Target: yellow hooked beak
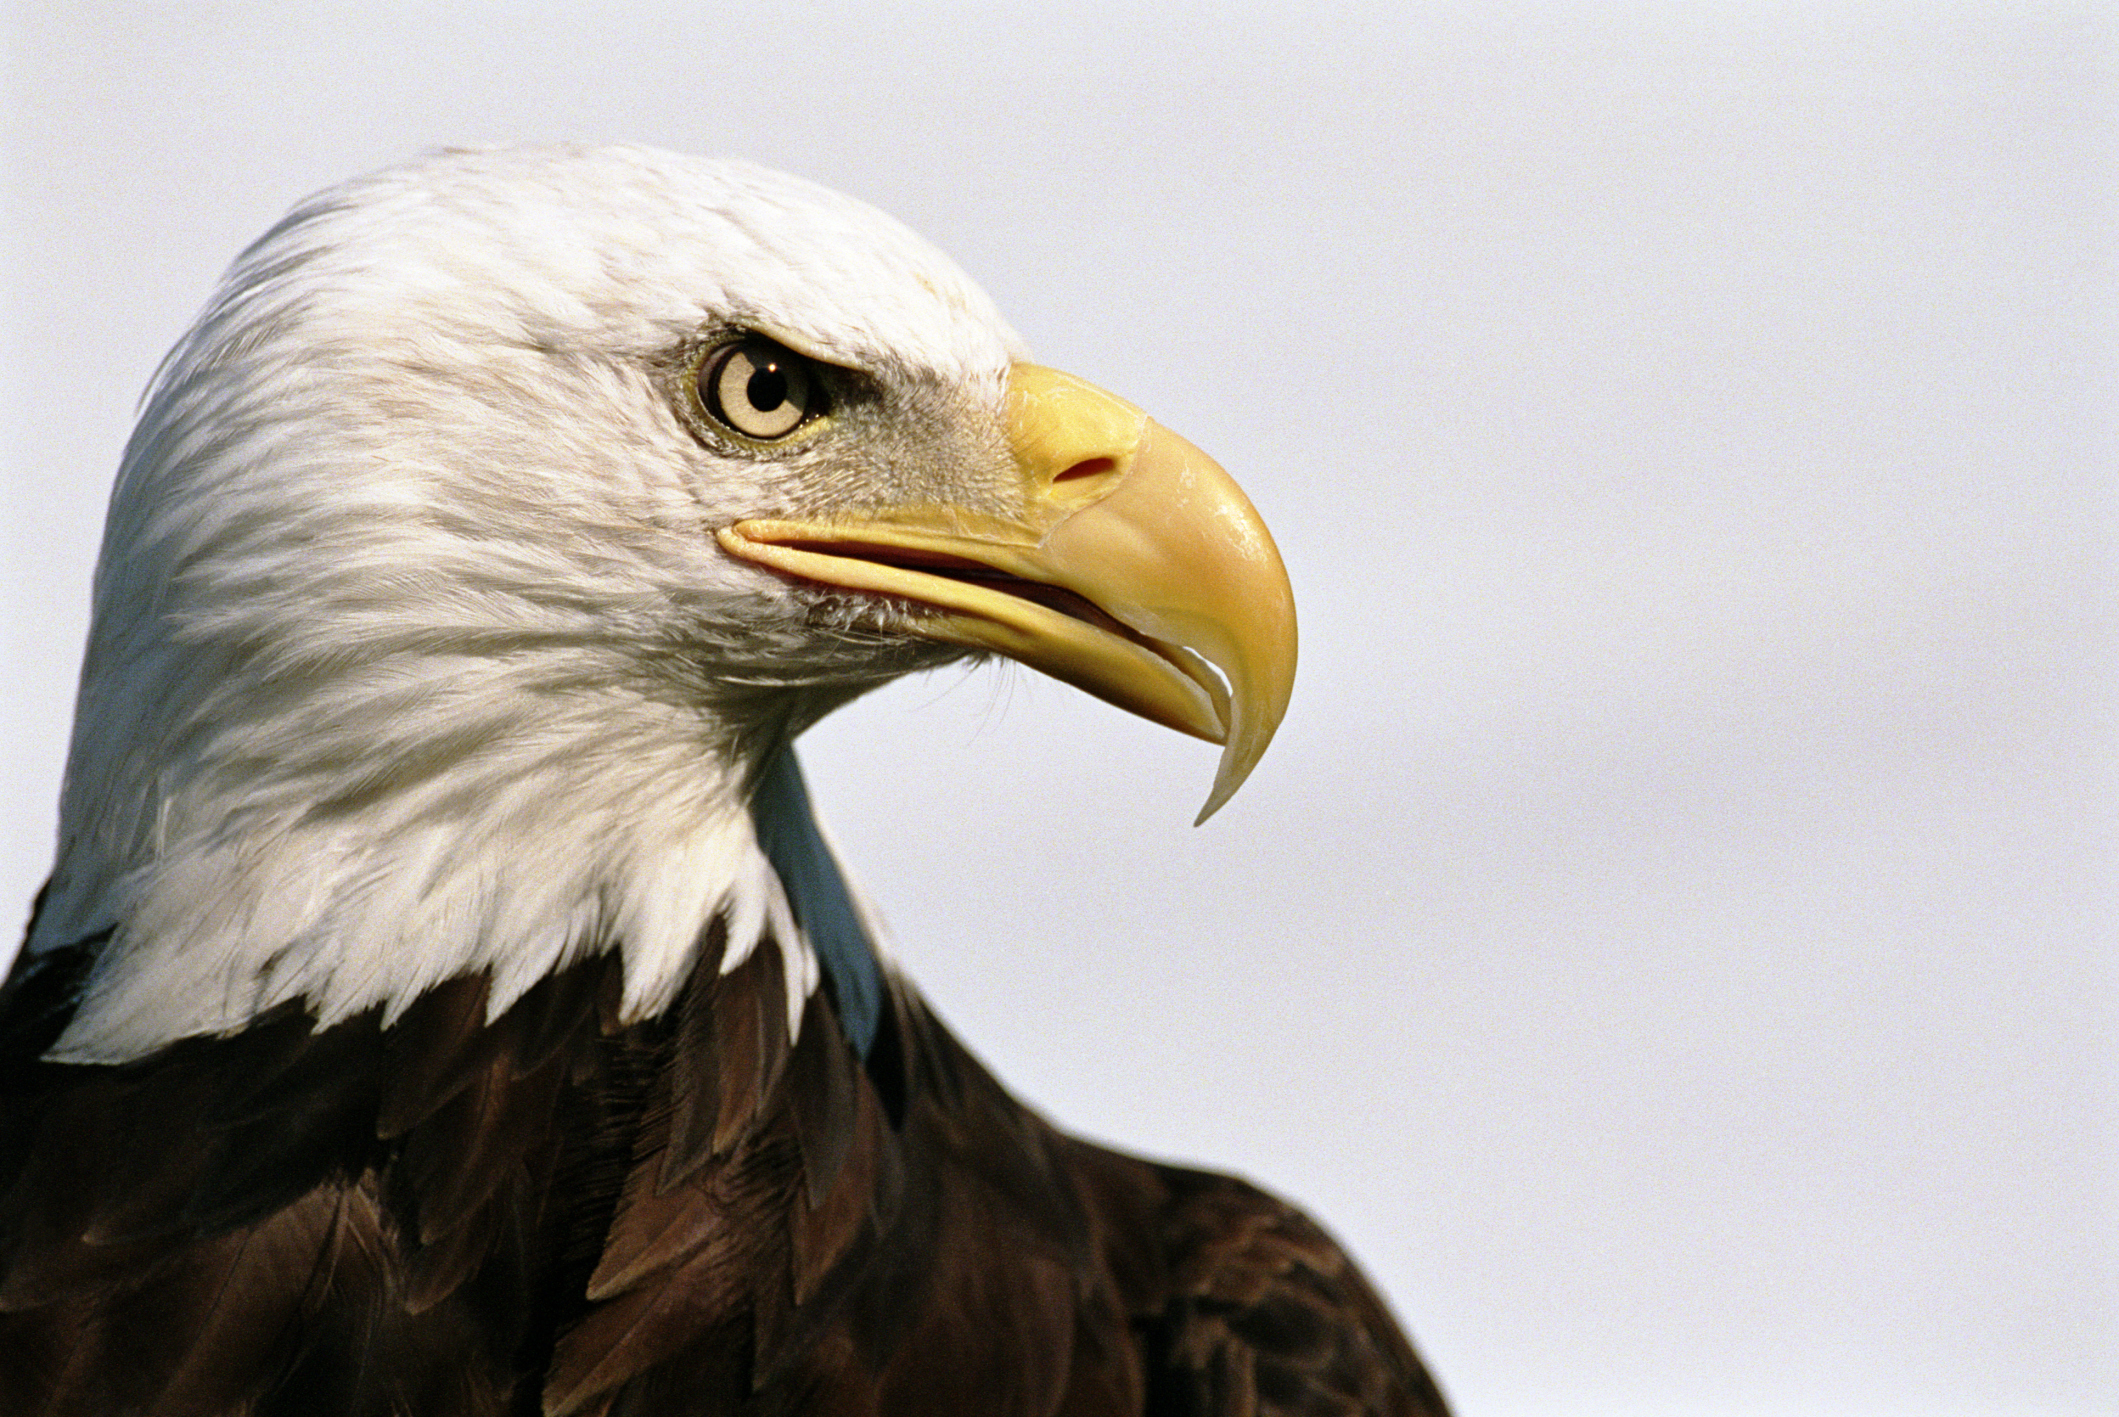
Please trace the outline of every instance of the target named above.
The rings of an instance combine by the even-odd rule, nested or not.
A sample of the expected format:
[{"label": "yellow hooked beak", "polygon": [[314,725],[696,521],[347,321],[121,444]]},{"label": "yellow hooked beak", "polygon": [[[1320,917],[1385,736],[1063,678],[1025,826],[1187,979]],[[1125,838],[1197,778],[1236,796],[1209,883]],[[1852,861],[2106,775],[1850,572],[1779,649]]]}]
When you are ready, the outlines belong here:
[{"label": "yellow hooked beak", "polygon": [[1202,822],[1233,795],[1264,752],[1289,703],[1298,644],[1291,589],[1270,535],[1238,485],[1205,454],[1116,396],[1055,370],[1019,363],[1011,371],[1006,404],[1007,436],[1020,478],[1021,506],[1002,516],[945,505],[898,508],[856,519],[743,521],[716,533],[729,553],[807,580],[920,602],[934,610],[910,628],[915,634],[1008,656],[1145,717],[1225,746],[1216,780],[1198,820]]}]

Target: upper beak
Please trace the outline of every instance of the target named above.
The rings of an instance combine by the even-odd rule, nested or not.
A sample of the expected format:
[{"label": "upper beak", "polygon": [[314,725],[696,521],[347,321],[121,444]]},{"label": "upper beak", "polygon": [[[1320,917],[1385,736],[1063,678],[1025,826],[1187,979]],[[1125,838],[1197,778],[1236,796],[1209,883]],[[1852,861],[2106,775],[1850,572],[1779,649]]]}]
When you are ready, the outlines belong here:
[{"label": "upper beak", "polygon": [[1297,655],[1292,591],[1270,535],[1238,485],[1208,456],[1125,401],[1067,374],[1019,363],[1010,370],[1005,426],[1019,481],[1021,506],[1002,516],[945,505],[922,505],[829,521],[745,520],[716,533],[730,553],[811,581],[918,601],[934,609],[911,627],[912,633],[1006,655],[1163,724],[1225,745],[1215,783],[1198,820],[1203,821],[1232,796],[1262,756],[1287,707]]}]

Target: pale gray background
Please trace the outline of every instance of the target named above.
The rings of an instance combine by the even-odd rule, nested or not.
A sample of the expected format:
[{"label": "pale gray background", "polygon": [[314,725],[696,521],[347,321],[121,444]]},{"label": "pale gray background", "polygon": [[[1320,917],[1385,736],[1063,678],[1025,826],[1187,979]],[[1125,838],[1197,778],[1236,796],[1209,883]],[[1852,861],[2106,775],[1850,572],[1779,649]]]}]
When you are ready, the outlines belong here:
[{"label": "pale gray background", "polygon": [[5,826],[0,901],[25,902],[43,873],[100,508],[137,391],[229,257],[299,195],[439,142],[608,137],[756,157],[854,192],[909,220],[979,276],[1044,358],[1134,397],[1229,465],[1279,533],[1304,615],[1304,669],[1281,739],[1233,806],[1195,833],[1212,752],[1016,670],[913,681],[839,716],[807,745],[815,792],[938,1005],[1028,1098],[1091,1134],[1243,1171],[1312,1205],[1367,1260],[1467,1413],[2104,1413],[2119,1405],[2119,1005],[2114,1002],[2114,29],[2093,5],[1382,7],[1284,15],[1059,7],[805,10],[773,3],[571,7],[132,4],[6,8]]}]

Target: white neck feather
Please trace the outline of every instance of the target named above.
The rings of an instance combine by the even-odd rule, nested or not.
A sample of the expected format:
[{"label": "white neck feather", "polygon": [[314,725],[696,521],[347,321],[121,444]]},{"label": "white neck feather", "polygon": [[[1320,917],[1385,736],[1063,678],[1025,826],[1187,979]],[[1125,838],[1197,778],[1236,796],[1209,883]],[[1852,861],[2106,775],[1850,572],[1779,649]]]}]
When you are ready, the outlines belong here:
[{"label": "white neck feather", "polygon": [[[210,772],[158,794],[150,852],[130,869],[77,848],[63,858],[31,949],[48,949],[114,927],[79,1011],[50,1056],[72,1062],[121,1062],[184,1036],[231,1032],[272,1007],[299,998],[326,1025],[381,1005],[387,1022],[427,988],[459,974],[488,973],[490,1011],[497,1015],[542,977],[586,953],[615,947],[624,957],[623,1015],[642,1018],[665,1009],[691,969],[708,921],[727,920],[725,968],[740,962],[767,933],[783,944],[792,1029],[818,972],[777,875],[759,847],[733,757],[706,750],[678,711],[658,725],[641,706],[606,705],[557,716],[542,703],[533,730],[478,745],[425,777],[341,806],[269,799],[254,776],[240,801],[227,800]],[[243,732],[251,748],[269,751],[271,726],[251,724]],[[437,691],[432,712],[443,718],[460,691]]]}]

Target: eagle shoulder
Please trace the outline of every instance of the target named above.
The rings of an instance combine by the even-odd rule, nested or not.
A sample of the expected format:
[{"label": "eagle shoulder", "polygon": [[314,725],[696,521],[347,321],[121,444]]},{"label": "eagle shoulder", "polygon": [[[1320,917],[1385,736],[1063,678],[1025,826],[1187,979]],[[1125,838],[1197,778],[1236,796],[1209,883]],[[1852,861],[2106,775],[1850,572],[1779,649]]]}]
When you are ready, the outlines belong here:
[{"label": "eagle shoulder", "polygon": [[187,1039],[133,1063],[89,1066],[40,1059],[80,981],[62,955],[16,966],[0,1007],[0,1411],[45,1413],[648,1414],[675,1412],[1197,1417],[1330,1412],[1401,1417],[1444,1411],[1439,1394],[1374,1291],[1337,1246],[1302,1213],[1242,1181],[1124,1156],[1059,1132],[1005,1091],[901,979],[890,978],[873,1046],[857,1051],[821,989],[790,1033],[782,970],[770,943],[725,971],[711,931],[687,987],[665,1015],[622,1023],[619,957],[604,954],[549,977],[493,1019],[480,976],[445,982],[386,1024],[379,1010],[325,1028],[286,1007],[233,1036]]}]

